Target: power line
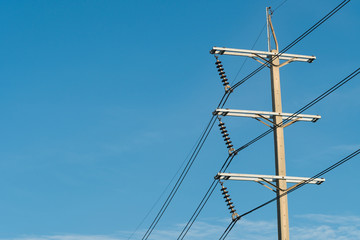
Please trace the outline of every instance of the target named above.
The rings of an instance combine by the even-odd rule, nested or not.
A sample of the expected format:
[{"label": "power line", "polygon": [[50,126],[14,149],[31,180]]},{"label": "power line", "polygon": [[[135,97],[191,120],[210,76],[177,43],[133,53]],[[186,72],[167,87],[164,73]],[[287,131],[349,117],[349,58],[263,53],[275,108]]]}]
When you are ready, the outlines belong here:
[{"label": "power line", "polygon": [[240,218],[235,218],[237,219],[232,220],[228,226],[220,237],[219,240],[221,240],[225,239],[235,225],[238,220],[240,220]]},{"label": "power line", "polygon": [[[349,0],[345,0],[327,14],[310,28],[301,35],[282,50],[277,57],[291,48],[307,36],[337,12],[348,3],[351,1]],[[217,184],[213,182],[195,211],[178,238],[179,239],[183,239],[200,213],[210,197],[214,190]],[[283,124],[293,119],[297,115],[309,108],[344,84],[358,74],[358,71],[355,75],[351,76],[351,74],[346,78],[332,88],[327,91],[321,95],[313,101],[288,118],[281,123]],[[270,129],[235,151],[233,156],[231,159],[228,157],[225,162],[223,166],[225,171],[229,166],[232,161],[235,154],[251,145],[264,137],[274,131],[278,126],[274,126],[276,128]],[[233,90],[242,84],[260,71],[266,66],[262,65],[233,86],[232,89]],[[224,106],[228,98],[232,91],[227,91],[229,92],[225,93],[219,105]]]},{"label": "power line", "polygon": [[171,179],[168,184],[162,192],[158,198],[147,213],[142,220],[128,238],[128,240],[130,240],[138,230],[140,227],[148,217],[155,207],[159,202],[174,180],[175,178],[183,167],[186,161],[187,160],[188,160],[190,156],[195,149],[198,143],[203,135],[203,133],[202,133],[197,140],[193,146],[191,150],[186,157],[176,172]]},{"label": "power line", "polygon": [[[360,69],[359,68],[345,78],[329,89],[311,102],[303,107],[283,121],[281,125],[282,125],[290,121],[294,118],[299,114],[303,112],[327,96],[347,82],[349,81],[358,74]],[[215,182],[214,180],[203,198],[192,216],[181,233],[178,239],[183,239],[193,224],[210,197],[216,186]],[[275,126],[274,128],[269,129],[241,147],[235,150],[234,154],[231,158],[227,158],[220,172],[224,171],[228,168],[236,154],[241,151],[253,144],[274,131],[279,126]],[[223,96],[222,101],[225,97],[226,101],[230,94]],[[339,9],[339,4],[335,9]],[[330,12],[334,12],[334,9],[333,10]],[[329,14],[325,15],[328,16]],[[326,17],[322,18],[323,19]]]},{"label": "power line", "polygon": [[[272,128],[266,131],[250,141],[239,148],[235,150],[236,155],[238,152],[243,150],[261,139],[271,133],[277,128],[282,126],[287,123],[293,119],[298,115],[302,113],[323,99],[339,88],[345,84],[360,73],[360,68],[357,68],[356,70],[343,79],[316,98],[284,120],[282,122],[279,126],[275,126]],[[233,159],[230,159],[227,164],[226,168],[224,169],[227,169],[230,164],[232,160]]]},{"label": "power line", "polygon": [[[251,48],[251,50],[253,50],[261,36],[264,31],[266,26],[268,25],[266,24],[265,23],[261,30],[256,39]],[[249,58],[245,58],[238,71],[231,83],[232,85],[233,83],[237,78],[239,74],[243,68],[248,59]],[[272,12],[273,13],[278,9],[289,0],[285,0],[277,6]]]},{"label": "power line", "polygon": [[[284,120],[283,120],[281,124],[270,129],[261,134],[257,137],[245,144],[241,147],[234,151],[234,153],[227,158],[221,168],[219,172],[225,172],[229,166],[237,153],[243,150],[272,132],[277,128],[280,127],[291,120],[323,99],[342,86],[360,73],[360,67],[353,72],[333,86],[312,101],[301,108],[293,114]],[[197,218],[209,199],[215,189],[217,185],[217,181],[213,179],[213,181],[194,213],[182,231],[178,239],[183,239]]]},{"label": "power line", "polygon": [[359,149],[350,154],[329,167],[318,173],[312,177],[290,190],[266,202],[242,214],[235,220],[231,222],[219,239],[224,240],[233,227],[236,223],[241,218],[271,203],[285,195],[287,195],[300,188],[307,184],[315,179],[320,177],[340,166],[359,154],[360,154],[360,147]]},{"label": "power line", "polygon": [[[171,180],[168,185],[165,189],[161,194],[160,196],[140,223],[135,230],[130,236],[128,239],[129,240],[131,239],[134,234],[139,228],[143,223],[150,213],[152,211],[166,191],[171,183],[182,167],[184,165],[185,161],[184,161],[174,176]],[[253,48],[254,48],[258,41],[266,26],[266,24],[265,24],[254,43],[252,47]],[[226,102],[229,95],[225,93],[219,103],[218,107],[220,106],[224,99],[225,99],[225,102]],[[246,58],[245,60],[240,68],[233,81],[235,81],[238,75],[244,66],[245,62],[246,64]],[[205,133],[205,132],[201,135],[203,136]],[[150,227],[152,227],[153,223],[152,223]],[[146,234],[147,234],[149,230],[148,230]],[[225,104],[226,103],[224,103],[222,106]],[[188,157],[185,159],[186,160]],[[191,160],[190,158],[189,161]],[[161,209],[160,211],[162,211]]]},{"label": "power line", "polygon": [[245,216],[269,204],[274,201],[278,198],[282,197],[282,196],[290,193],[302,187],[309,182],[315,179],[316,178],[318,178],[331,171],[350,160],[351,159],[357,155],[360,154],[360,148],[352,153],[334,164],[315,175],[307,180],[303,183],[300,184],[296,187],[290,190],[286,193],[282,195],[275,197],[275,198],[268,201],[251,210],[248,211],[241,215],[239,216],[241,217]]},{"label": "power line", "polygon": [[[144,235],[142,239],[143,240],[147,239],[150,235],[166,210],[176,193],[183,181],[196,158],[202,147],[215,122],[213,116],[210,121],[199,142],[187,164],[183,170],[175,185],[150,226]],[[345,0],[308,30],[286,47],[279,53],[278,57],[283,53],[288,50],[304,38],[333,15],[349,2],[351,0]],[[232,89],[233,90],[242,84],[260,71],[266,66],[262,65],[233,86]],[[229,96],[232,91],[227,91],[223,96],[218,106],[223,107],[228,100]],[[231,159],[227,166],[232,162],[232,157]],[[237,152],[240,150],[236,150],[236,154]],[[209,130],[210,124],[211,126]]]},{"label": "power line", "polygon": [[288,0],[285,0],[276,7],[274,8],[276,9],[272,10],[273,13],[285,4]]},{"label": "power line", "polygon": [[143,237],[142,240],[144,240],[148,238],[154,229],[164,213],[174,197],[180,187],[182,183],[189,171],[196,158],[207,138],[216,120],[217,119],[213,116],[208,124],[201,137],[194,151],[186,165],[177,181],[169,195],[154,219],[146,232]]},{"label": "power line", "polygon": [[[274,58],[277,58],[290,49],[307,36],[326,21],[337,12],[347,4],[351,1],[349,0],[345,0],[342,2],[327,14],[311,27],[301,35],[289,44],[283,49],[279,52],[279,54]],[[238,82],[231,87],[233,90],[244,83],[253,76],[259,72],[264,68],[267,66],[263,65],[262,65]]]},{"label": "power line", "polygon": [[[210,197],[214,191],[218,183],[218,181],[214,179],[212,183],[208,189],[200,203],[189,220],[185,226],[177,239],[179,240],[184,238],[190,229],[197,218],[201,212],[203,208],[206,204]],[[235,154],[231,154],[233,155],[229,155],[225,162],[226,162],[230,159],[233,159],[235,156]],[[225,166],[225,164],[223,164],[222,169],[221,167],[220,172]]]},{"label": "power line", "polygon": [[[251,48],[251,50],[253,50],[261,36],[265,29],[266,25],[265,23],[263,27],[262,28],[262,29],[258,35],[254,43]],[[249,58],[245,58],[237,73],[231,83],[232,86],[233,83],[237,78],[239,74],[243,68],[248,59]]]},{"label": "power line", "polygon": [[216,180],[214,180],[209,188],[206,193],[204,197],[194,212],[190,219],[187,223],[178,237],[177,240],[183,239],[186,235],[190,229],[200,213],[215,189],[218,183]]}]

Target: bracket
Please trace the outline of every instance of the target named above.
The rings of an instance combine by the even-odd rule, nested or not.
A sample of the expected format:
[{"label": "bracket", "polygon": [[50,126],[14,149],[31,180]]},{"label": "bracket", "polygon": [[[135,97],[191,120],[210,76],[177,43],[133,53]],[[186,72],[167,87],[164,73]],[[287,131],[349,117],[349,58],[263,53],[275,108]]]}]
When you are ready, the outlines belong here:
[{"label": "bracket", "polygon": [[315,56],[301,55],[295,54],[281,53],[277,53],[264,51],[248,50],[231,48],[219,47],[213,47],[210,51],[211,54],[228,55],[238,56],[242,56],[254,58],[260,58],[264,59],[269,58],[276,56],[278,56],[280,60],[291,60],[291,62],[297,61],[302,62],[306,62],[310,63],[314,61],[316,58]]},{"label": "bracket", "polygon": [[270,127],[273,127],[271,126],[260,119],[258,118],[261,118],[269,122],[274,125],[274,123],[269,119],[271,119],[275,116],[282,116],[283,121],[284,120],[286,119],[293,120],[282,126],[284,128],[298,121],[300,121],[315,122],[321,118],[322,117],[318,115],[314,115],[298,114],[296,115],[289,113],[271,112],[261,111],[241,110],[229,109],[216,109],[213,113],[213,115],[229,116],[242,117],[246,117],[253,118],[257,120]]},{"label": "bracket", "polygon": [[[246,174],[224,173],[219,173],[213,178],[221,180],[227,180],[248,181],[252,181],[256,182],[273,191],[276,192],[276,190],[287,191],[291,190],[299,185],[304,183],[307,182],[307,184],[315,184],[319,185],[326,181],[325,180],[324,178],[315,178],[310,181],[308,180],[312,178],[302,177],[281,176],[273,175],[266,175]],[[279,188],[274,184],[271,182],[276,182],[280,180],[284,180],[288,183],[296,183],[296,184],[286,189],[281,189]]]}]

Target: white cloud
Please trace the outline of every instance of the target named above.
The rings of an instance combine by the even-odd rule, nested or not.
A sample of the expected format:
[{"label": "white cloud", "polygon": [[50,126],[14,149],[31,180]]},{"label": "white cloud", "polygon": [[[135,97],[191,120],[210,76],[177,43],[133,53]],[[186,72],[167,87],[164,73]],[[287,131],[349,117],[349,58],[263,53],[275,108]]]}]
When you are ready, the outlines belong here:
[{"label": "white cloud", "polygon": [[315,214],[305,214],[303,215],[299,215],[295,217],[297,218],[301,218],[313,221],[325,223],[338,224],[343,224],[341,225],[350,224],[360,226],[360,217],[358,216],[339,216],[335,215]]},{"label": "white cloud", "polygon": [[301,219],[305,219],[308,226],[304,226],[305,224],[298,226],[292,228],[292,233],[296,239],[303,240],[317,239],[318,240],[347,240],[360,239],[360,216],[340,216],[336,215],[314,214],[307,214],[303,215],[296,216],[296,218]]},{"label": "white cloud", "polygon": [[[290,229],[291,238],[295,240],[349,240],[360,239],[360,216],[342,216],[319,214],[307,214],[303,215],[295,216],[293,225]],[[270,240],[277,239],[277,229],[275,220],[269,221],[252,221],[245,219],[241,219],[235,226],[227,238],[229,240]],[[201,240],[218,239],[224,231],[230,220],[219,219],[217,220],[196,222],[186,236],[185,240]],[[15,238],[2,238],[1,240],[126,240],[131,233],[122,231],[115,235],[63,235],[41,236],[23,236]],[[167,229],[156,229],[149,239],[154,240],[162,240],[177,239],[185,224],[180,224],[171,226]],[[139,231],[132,239],[141,239],[144,232]]]},{"label": "white cloud", "polygon": [[104,235],[58,235],[46,236],[48,235],[42,236],[25,236],[27,235],[19,237],[13,238],[3,238],[0,240],[122,240],[122,239]]}]

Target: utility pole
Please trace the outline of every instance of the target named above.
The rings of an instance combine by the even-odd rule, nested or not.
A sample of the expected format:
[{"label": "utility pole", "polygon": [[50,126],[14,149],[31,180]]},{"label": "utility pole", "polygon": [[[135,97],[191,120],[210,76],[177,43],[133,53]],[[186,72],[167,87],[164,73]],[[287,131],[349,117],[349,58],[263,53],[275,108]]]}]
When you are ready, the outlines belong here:
[{"label": "utility pole", "polygon": [[[279,53],[278,43],[272,23],[271,18],[272,13],[270,8],[266,8],[268,45],[268,52],[261,51],[214,47],[210,52],[216,56],[221,55],[228,55],[249,57],[261,63],[270,69],[272,101],[272,112],[225,109],[215,109],[214,114],[220,116],[225,116],[248,117],[253,118],[274,129],[275,175],[276,176],[268,175],[242,174],[226,173],[219,173],[214,177],[220,180],[229,180],[252,181],[259,183],[276,193],[278,197],[277,202],[278,236],[278,240],[289,240],[289,225],[288,208],[287,191],[303,183],[310,178],[296,177],[290,177],[286,175],[285,151],[284,138],[284,128],[296,122],[301,121],[315,122],[322,117],[315,115],[298,115],[289,122],[284,125],[283,120],[293,115],[282,111],[281,89],[279,68],[293,62],[297,61],[310,63],[316,58],[313,56],[297,55],[293,54]],[[317,184],[321,184],[326,179],[320,178],[308,183]],[[276,47],[271,49],[271,34]],[[296,184],[288,188],[286,183],[294,183]],[[225,90],[229,90],[229,86],[225,86]],[[280,60],[285,60],[281,64]]]},{"label": "utility pole", "polygon": [[[288,205],[287,195],[286,193],[287,185],[286,180],[277,180],[277,196],[279,197],[277,200],[277,208],[278,230],[278,240],[289,240],[289,228]],[[274,134],[275,166],[276,175],[281,176],[286,176],[285,150],[284,141],[284,129],[281,125],[282,121],[281,116],[273,116],[274,126],[281,126],[276,128],[275,127]],[[272,104],[272,108],[273,112],[282,112],[281,90],[280,81],[280,74],[279,70],[280,66],[280,62],[279,58],[272,57],[270,66],[271,80]],[[269,49],[274,53],[278,54],[278,44],[274,29],[272,24],[271,17],[271,11],[268,7],[266,10],[267,14],[267,21],[268,33],[270,27],[275,43],[276,49],[271,50],[270,39],[268,41]]]},{"label": "utility pole", "polygon": [[[278,230],[279,240],[289,240],[289,229],[288,208],[288,204],[286,192],[287,186],[286,180],[278,180],[277,185],[277,195],[282,197],[277,199],[277,206]],[[286,176],[285,152],[284,139],[284,130],[281,125],[282,121],[282,116],[273,116],[274,126],[281,126],[274,129],[274,135],[275,164],[276,176]],[[272,59],[272,64],[270,69],[271,73],[272,106],[273,112],[282,112],[281,93],[280,83],[279,64],[279,59]],[[275,50],[273,50],[274,53],[279,53]]]}]

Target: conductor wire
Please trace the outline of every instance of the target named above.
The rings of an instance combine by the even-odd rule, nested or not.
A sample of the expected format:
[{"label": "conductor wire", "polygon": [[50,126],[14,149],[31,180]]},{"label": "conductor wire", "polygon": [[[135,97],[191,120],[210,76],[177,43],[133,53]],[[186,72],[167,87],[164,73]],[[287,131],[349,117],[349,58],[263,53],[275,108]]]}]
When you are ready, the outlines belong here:
[{"label": "conductor wire", "polygon": [[359,149],[353,152],[339,161],[327,168],[310,178],[305,181],[292,189],[268,201],[244,213],[240,215],[238,219],[236,219],[236,221],[232,221],[224,232],[219,239],[224,240],[229,233],[237,222],[237,220],[257,210],[273,202],[278,199],[295,191],[307,184],[315,179],[320,177],[333,170],[338,167],[347,162],[359,154],[360,154],[360,147]]},{"label": "conductor wire", "polygon": [[[272,132],[278,127],[280,127],[287,122],[294,118],[299,114],[303,112],[317,103],[322,100],[336,90],[348,82],[360,73],[360,67],[326,91],[318,97],[287,118],[278,125],[273,128],[266,131],[260,135],[244,145],[233,152],[233,154],[228,156],[221,168],[219,172],[223,172],[227,170],[237,153],[243,150]],[[178,239],[183,239],[197,218],[209,199],[217,185],[218,181],[214,180],[213,181],[206,193],[190,219],[182,231]],[[244,215],[240,215],[241,218]]]}]

